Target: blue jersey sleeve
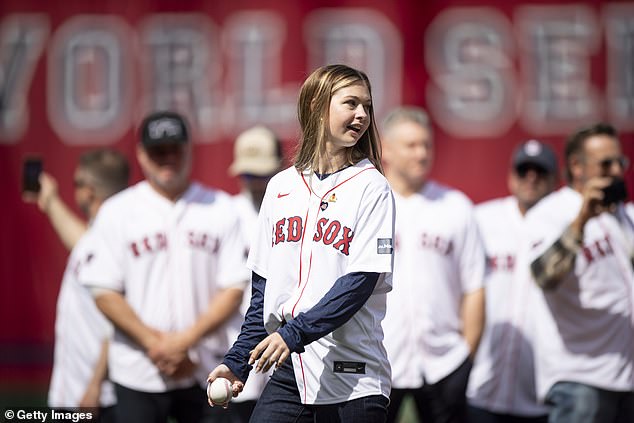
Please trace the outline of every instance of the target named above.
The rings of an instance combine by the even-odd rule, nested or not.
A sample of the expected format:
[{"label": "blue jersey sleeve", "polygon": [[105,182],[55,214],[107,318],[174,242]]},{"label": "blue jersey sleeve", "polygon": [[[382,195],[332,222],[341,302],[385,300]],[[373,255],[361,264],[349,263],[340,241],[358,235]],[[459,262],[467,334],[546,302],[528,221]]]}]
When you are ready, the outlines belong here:
[{"label": "blue jersey sleeve", "polygon": [[292,352],[300,353],[304,351],[304,346],[330,333],[344,324],[364,305],[374,290],[379,277],[379,273],[369,272],[352,272],[337,279],[333,286],[317,304],[305,312],[300,313],[293,319],[280,328],[278,332]]},{"label": "blue jersey sleeve", "polygon": [[266,281],[266,279],[254,272],[252,274],[252,294],[249,308],[245,316],[245,320],[241,328],[241,332],[231,348],[224,357],[223,362],[242,382],[246,381],[252,366],[248,364],[248,360],[250,352],[261,341],[268,335],[264,327],[263,318],[263,304]]}]

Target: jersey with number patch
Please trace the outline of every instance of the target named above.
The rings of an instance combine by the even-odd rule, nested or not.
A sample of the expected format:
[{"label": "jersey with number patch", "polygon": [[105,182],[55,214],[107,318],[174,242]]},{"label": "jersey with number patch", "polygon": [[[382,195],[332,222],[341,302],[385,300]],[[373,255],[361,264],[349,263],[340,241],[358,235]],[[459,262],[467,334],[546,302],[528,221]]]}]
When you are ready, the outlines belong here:
[{"label": "jersey with number patch", "polygon": [[504,198],[492,200],[476,206],[475,213],[487,256],[486,289],[486,323],[470,375],[467,392],[468,401],[472,405],[492,412],[525,417],[547,415],[548,409],[539,403],[536,396],[533,355],[533,314],[527,299],[534,283],[524,272],[518,271],[517,264],[520,247],[526,238],[524,220],[515,197],[509,196]]},{"label": "jersey with number patch", "polygon": [[[78,275],[82,267],[92,260],[93,254],[88,239],[90,232],[86,232],[74,247],[69,258],[58,296],[55,327],[54,361],[48,397],[48,406],[73,409],[78,407],[90,383],[102,351],[103,343],[112,336],[112,326],[97,308],[91,294],[78,280]],[[100,406],[105,407],[113,405],[116,401],[113,387],[111,381],[105,380],[101,383]]]},{"label": "jersey with number patch", "polygon": [[[235,209],[240,221],[240,228],[245,248],[245,262],[244,266],[246,267],[246,259],[251,241],[255,234],[257,225],[258,213],[250,197],[243,192],[232,197]],[[232,399],[232,402],[240,402],[256,400],[260,395],[272,372],[258,373],[253,369],[250,373],[242,391],[239,396]],[[242,303],[240,308],[240,312],[227,323],[227,332],[230,346],[232,345],[240,333],[242,324],[245,316],[250,304],[251,296],[250,282],[247,289],[245,289]]]},{"label": "jersey with number patch", "polygon": [[[634,271],[631,260],[634,250],[634,205],[620,206],[615,214],[605,212],[589,220],[585,225],[582,247],[577,254],[572,272],[565,277],[556,289],[538,291],[534,298],[533,314],[536,319],[536,377],[538,397],[543,399],[554,383],[561,381],[577,382],[612,391],[634,391]],[[531,236],[529,262],[538,257],[557,240],[578,214],[582,204],[581,194],[568,187],[564,187],[542,200],[527,215],[528,229]]]},{"label": "jersey with number patch", "polygon": [[392,247],[394,216],[393,196],[386,180],[367,159],[320,180],[313,172],[299,172],[293,167],[278,174],[269,182],[258,220],[258,231],[248,259],[248,267],[266,279],[264,302],[264,326],[269,333],[276,331],[284,321],[289,321],[300,313],[310,309],[329,291],[339,277],[354,272],[374,272],[380,274],[373,293],[360,310],[347,322],[329,334],[305,346],[305,352],[291,355],[301,402],[308,404],[333,404],[371,395],[390,395],[390,366],[382,343],[383,335],[380,321],[384,318],[387,292],[391,289]]},{"label": "jersey with number patch", "polygon": [[[156,192],[147,182],[143,181],[108,199],[99,211],[94,224],[94,259],[81,271],[81,280],[84,285],[120,291],[138,317],[148,326],[162,332],[180,331],[192,325],[208,308],[209,302],[220,289],[231,287],[243,287],[249,273],[244,266],[244,246],[240,237],[239,224],[230,197],[224,192],[208,189],[194,182],[176,203],[170,201]],[[109,355],[109,372],[113,381],[131,389],[147,392],[160,392],[193,385],[194,377],[176,380],[162,375],[143,350],[116,327]],[[205,337],[190,352],[190,357],[199,363],[196,374],[199,383],[204,387],[208,370],[219,363],[228,346],[225,330],[219,330]]]},{"label": "jersey with number patch", "polygon": [[425,383],[434,384],[455,370],[468,357],[469,348],[461,333],[460,306],[464,295],[482,288],[485,264],[485,255],[474,217],[471,201],[459,191],[445,187],[433,181],[428,181],[422,191],[407,197],[395,193],[396,205],[396,247],[393,279],[395,288],[388,296],[388,309],[383,325],[385,332],[385,342],[393,373],[392,379],[394,388],[405,389],[419,388]]}]

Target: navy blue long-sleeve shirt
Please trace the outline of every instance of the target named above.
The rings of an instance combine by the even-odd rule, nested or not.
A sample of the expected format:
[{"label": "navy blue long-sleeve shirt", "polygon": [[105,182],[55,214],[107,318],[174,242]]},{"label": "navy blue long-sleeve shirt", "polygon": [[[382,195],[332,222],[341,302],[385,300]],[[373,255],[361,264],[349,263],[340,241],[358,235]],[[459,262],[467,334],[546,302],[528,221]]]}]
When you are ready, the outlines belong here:
[{"label": "navy blue long-sleeve shirt", "polygon": [[[379,273],[371,272],[352,272],[337,279],[332,287],[317,304],[305,312],[300,313],[294,318],[278,329],[278,332],[292,352],[300,353],[304,351],[304,346],[330,333],[347,322],[365,303],[374,290],[379,277]],[[225,356],[223,362],[241,381],[246,381],[252,367],[248,363],[249,354],[268,334],[264,328],[263,308],[266,279],[254,272],[252,276],[252,294],[250,306],[245,317],[241,332],[233,346]]]}]

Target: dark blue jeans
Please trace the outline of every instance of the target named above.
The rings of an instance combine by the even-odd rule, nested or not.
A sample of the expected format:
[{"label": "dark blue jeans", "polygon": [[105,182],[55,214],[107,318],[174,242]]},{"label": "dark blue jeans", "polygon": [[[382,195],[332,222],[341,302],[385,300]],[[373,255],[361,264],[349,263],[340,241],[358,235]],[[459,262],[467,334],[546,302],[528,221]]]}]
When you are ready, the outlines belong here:
[{"label": "dark blue jeans", "polygon": [[388,399],[381,395],[374,395],[336,404],[322,405],[302,405],[296,383],[291,360],[288,358],[283,365],[274,372],[261,395],[252,414],[250,422],[257,423],[336,423],[340,422],[351,423],[385,423],[387,416]]},{"label": "dark blue jeans", "polygon": [[570,382],[557,382],[549,391],[546,397],[546,403],[552,407],[549,419],[549,423],[629,423],[634,422],[634,392],[623,392],[609,391],[578,383]]}]

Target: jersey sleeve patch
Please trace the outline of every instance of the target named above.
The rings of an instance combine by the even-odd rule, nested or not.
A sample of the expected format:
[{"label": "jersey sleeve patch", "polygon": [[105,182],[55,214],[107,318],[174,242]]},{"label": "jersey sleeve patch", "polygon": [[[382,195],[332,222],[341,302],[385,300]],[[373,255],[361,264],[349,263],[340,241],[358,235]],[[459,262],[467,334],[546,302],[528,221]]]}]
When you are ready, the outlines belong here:
[{"label": "jersey sleeve patch", "polygon": [[377,254],[392,254],[393,252],[393,245],[392,238],[378,238],[377,241]]}]

